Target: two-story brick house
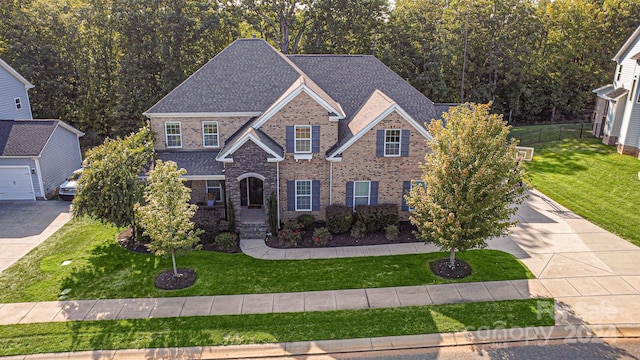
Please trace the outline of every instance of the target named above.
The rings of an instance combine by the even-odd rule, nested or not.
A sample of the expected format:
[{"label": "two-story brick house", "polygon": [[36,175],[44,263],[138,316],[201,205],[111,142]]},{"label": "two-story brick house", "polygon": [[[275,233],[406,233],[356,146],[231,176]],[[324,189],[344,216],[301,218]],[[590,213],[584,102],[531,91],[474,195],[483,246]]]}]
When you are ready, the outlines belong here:
[{"label": "two-story brick house", "polygon": [[401,207],[401,217],[409,216],[402,194],[422,175],[419,164],[429,150],[424,140],[431,138],[424,125],[438,115],[433,103],[373,56],[347,55],[283,55],[262,39],[239,39],[230,45],[146,112],[156,136],[156,151],[158,159],[175,161],[187,171],[188,184],[192,189],[192,202],[205,204],[209,198],[224,204],[227,194],[233,202],[238,220],[264,222],[266,215],[266,200],[273,191],[277,194],[280,220],[292,219],[302,214],[311,214],[317,219],[324,219],[325,209],[329,204],[344,204],[348,205],[394,203]]}]

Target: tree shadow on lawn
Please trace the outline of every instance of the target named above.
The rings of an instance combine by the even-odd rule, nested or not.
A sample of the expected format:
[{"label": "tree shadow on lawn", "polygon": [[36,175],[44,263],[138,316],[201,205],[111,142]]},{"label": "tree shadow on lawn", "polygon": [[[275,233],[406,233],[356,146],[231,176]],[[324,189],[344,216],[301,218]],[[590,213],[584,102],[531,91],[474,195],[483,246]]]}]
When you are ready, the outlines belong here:
[{"label": "tree shadow on lawn", "polygon": [[155,276],[162,270],[170,268],[169,260],[146,254],[138,254],[127,251],[116,242],[96,247],[91,250],[84,266],[77,268],[62,282],[60,292],[70,288],[69,297],[75,299],[88,299],[123,298],[122,294],[129,294],[133,291],[141,297],[151,297],[157,294],[154,284]]},{"label": "tree shadow on lawn", "polygon": [[390,336],[427,334],[534,326],[544,326],[553,325],[553,310],[553,299],[540,299],[541,306],[529,301],[513,301],[486,303],[475,303],[377,309],[348,310],[271,314],[227,315],[211,317],[195,317],[117,321],[67,322],[71,338],[69,351],[93,349],[148,348],[148,358],[173,358],[178,355],[188,355],[187,349],[174,349],[177,347],[235,345],[253,343],[269,343]]},{"label": "tree shadow on lawn", "polygon": [[588,167],[583,164],[586,153],[591,157],[606,157],[615,151],[608,148],[598,142],[572,139],[559,142],[554,142],[542,147],[538,152],[532,163],[527,163],[526,167],[530,172],[545,173],[553,173],[567,175],[576,175],[589,169]]}]

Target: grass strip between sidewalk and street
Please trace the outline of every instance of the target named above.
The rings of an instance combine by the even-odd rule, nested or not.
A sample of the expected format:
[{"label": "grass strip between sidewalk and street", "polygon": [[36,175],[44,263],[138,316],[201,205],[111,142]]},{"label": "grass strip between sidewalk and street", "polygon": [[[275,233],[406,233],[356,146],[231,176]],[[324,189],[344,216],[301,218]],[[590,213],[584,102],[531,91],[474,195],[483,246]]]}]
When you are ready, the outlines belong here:
[{"label": "grass strip between sidewalk and street", "polygon": [[287,342],[313,340],[342,339],[436,333],[485,329],[544,326],[554,325],[554,304],[551,298],[507,301],[421,306],[410,307],[319,312],[265,314],[153,319],[84,321],[0,326],[0,356],[103,349],[132,349]]},{"label": "grass strip between sidewalk and street", "polygon": [[640,246],[640,212],[637,207],[640,202],[640,161],[632,156],[617,154],[615,147],[602,144],[600,139],[584,139],[552,142],[536,146],[533,162],[525,162],[529,181],[535,188],[572,211],[599,226],[622,237],[635,245]]},{"label": "grass strip between sidewalk and street", "polygon": [[[437,277],[429,270],[429,261],[448,257],[448,253],[435,253],[389,256],[310,260],[258,260],[242,254],[227,254],[205,251],[195,251],[177,259],[178,267],[187,267],[195,270],[198,278],[194,285],[182,290],[162,291],[155,288],[154,279],[160,272],[171,268],[171,261],[146,254],[138,254],[127,251],[116,243],[117,229],[89,219],[75,219],[68,223],[55,234],[11,267],[0,274],[0,303],[64,300],[191,296],[239,294],[273,293],[401,286],[463,282],[507,280],[534,278],[531,272],[513,255],[493,250],[476,250],[457,253],[457,257],[472,265],[473,274],[455,282]],[[62,265],[63,261],[72,261],[67,266]]]}]

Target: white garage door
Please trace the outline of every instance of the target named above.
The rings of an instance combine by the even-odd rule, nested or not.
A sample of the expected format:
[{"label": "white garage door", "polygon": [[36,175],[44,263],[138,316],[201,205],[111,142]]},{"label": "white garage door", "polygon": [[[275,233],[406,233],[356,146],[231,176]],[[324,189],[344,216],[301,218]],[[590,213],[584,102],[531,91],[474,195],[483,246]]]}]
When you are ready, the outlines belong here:
[{"label": "white garage door", "polygon": [[0,200],[35,200],[35,196],[29,166],[0,166]]}]

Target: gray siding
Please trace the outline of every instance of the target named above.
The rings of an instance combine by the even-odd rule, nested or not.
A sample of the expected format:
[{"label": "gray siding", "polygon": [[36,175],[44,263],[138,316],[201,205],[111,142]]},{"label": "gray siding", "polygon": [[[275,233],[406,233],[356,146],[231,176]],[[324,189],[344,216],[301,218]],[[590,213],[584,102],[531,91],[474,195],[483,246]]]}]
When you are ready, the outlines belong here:
[{"label": "gray siding", "polygon": [[[0,119],[31,119],[32,117],[31,109],[26,87],[25,89],[25,85],[4,69],[5,68],[0,67]],[[17,110],[15,104],[15,100],[18,96],[21,100],[22,109]]]},{"label": "gray siding", "polygon": [[40,159],[40,165],[45,193],[49,194],[65,181],[66,178],[75,170],[80,168],[82,164],[81,156],[78,138],[75,134],[60,126],[57,126],[43,150]]},{"label": "gray siding", "polygon": [[[36,169],[35,160],[28,158],[0,158],[0,166],[8,166],[13,165],[13,166],[17,165],[24,166],[26,165],[30,167],[30,169]],[[44,197],[44,194],[41,193],[37,175],[32,173],[31,178],[36,198],[37,197]]]}]

